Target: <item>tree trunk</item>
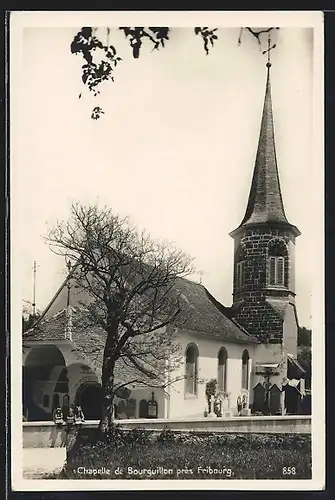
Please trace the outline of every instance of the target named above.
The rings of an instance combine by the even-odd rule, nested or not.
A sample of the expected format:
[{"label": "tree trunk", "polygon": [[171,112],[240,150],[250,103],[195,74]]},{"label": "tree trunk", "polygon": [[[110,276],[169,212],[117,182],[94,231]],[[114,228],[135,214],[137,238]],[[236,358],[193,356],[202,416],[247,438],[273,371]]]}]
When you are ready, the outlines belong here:
[{"label": "tree trunk", "polygon": [[114,422],[114,406],[113,402],[114,400],[114,396],[111,391],[104,387],[103,390],[102,416],[100,421],[99,426],[100,431],[104,434],[111,428]]},{"label": "tree trunk", "polygon": [[114,375],[115,365],[117,358],[116,352],[118,328],[119,324],[117,320],[114,317],[109,320],[109,327],[107,333],[107,337],[103,355],[102,378],[101,377],[103,392],[102,415],[99,425],[99,429],[103,436],[110,430],[113,425],[114,419]]},{"label": "tree trunk", "polygon": [[114,421],[114,377],[115,361],[113,360],[108,363],[108,366],[103,369],[102,378],[103,395],[102,410],[102,416],[99,424],[99,428],[100,432],[104,435],[110,430],[113,425]]}]

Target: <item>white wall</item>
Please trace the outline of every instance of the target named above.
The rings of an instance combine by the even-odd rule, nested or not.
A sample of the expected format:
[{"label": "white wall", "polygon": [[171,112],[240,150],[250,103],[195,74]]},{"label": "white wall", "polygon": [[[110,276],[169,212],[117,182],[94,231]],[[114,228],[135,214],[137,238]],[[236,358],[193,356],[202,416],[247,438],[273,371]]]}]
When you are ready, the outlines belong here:
[{"label": "white wall", "polygon": [[291,239],[288,244],[289,256],[289,262],[290,266],[289,273],[289,290],[294,293],[295,293],[295,244]]},{"label": "white wall", "polygon": [[261,375],[256,375],[255,370],[255,366],[256,362],[261,363],[277,363],[281,365],[273,371],[278,374],[271,376],[270,381],[271,385],[275,383],[281,389],[282,382],[286,375],[286,369],[287,363],[283,347],[281,344],[260,344],[255,346],[254,351],[254,360],[252,371],[251,381],[250,400],[250,404],[254,403],[253,402],[253,388],[259,383],[263,383],[265,378]]},{"label": "white wall", "polygon": [[[142,399],[148,401],[152,399],[152,392],[154,392],[154,398],[158,405],[158,418],[167,418],[166,412],[167,412],[168,395],[166,395],[163,389],[159,388],[154,388],[146,387],[144,388],[132,388],[130,398],[135,399],[136,403],[135,417],[138,418],[139,416],[139,404]],[[120,398],[115,397],[114,403],[117,404],[121,401]]]},{"label": "white wall", "polygon": [[285,317],[283,327],[283,339],[284,347],[287,352],[295,356],[297,355],[297,344],[298,326],[294,309],[294,305],[290,303],[287,308],[285,313]]},{"label": "white wall", "polygon": [[180,380],[171,386],[170,391],[170,409],[169,418],[188,417],[202,417],[207,404],[205,393],[205,386],[207,381],[213,378],[217,379],[218,371],[218,353],[221,347],[225,347],[228,353],[227,368],[227,389],[230,394],[231,404],[232,409],[236,409],[236,401],[242,390],[242,354],[245,348],[249,353],[251,366],[253,354],[253,345],[232,343],[220,340],[216,338],[199,335],[184,331],[180,331],[178,338],[178,342],[180,343],[184,361],[171,376],[172,380],[179,377],[183,377],[185,372],[185,351],[188,344],[193,343],[197,345],[199,351],[198,366],[198,377],[205,380],[198,384],[198,390],[196,396],[185,394],[185,380]]}]

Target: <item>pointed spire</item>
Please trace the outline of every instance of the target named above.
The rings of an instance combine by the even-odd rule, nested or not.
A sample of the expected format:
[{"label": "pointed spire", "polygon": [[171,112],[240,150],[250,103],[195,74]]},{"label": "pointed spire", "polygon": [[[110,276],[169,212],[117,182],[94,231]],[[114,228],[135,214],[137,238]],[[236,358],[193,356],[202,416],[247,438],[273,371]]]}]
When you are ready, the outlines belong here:
[{"label": "pointed spire", "polygon": [[271,91],[270,70],[271,66],[270,57],[270,50],[276,46],[270,47],[270,40],[269,38],[268,49],[262,53],[267,53],[268,57],[267,64],[267,74],[266,87],[259,139],[252,182],[246,211],[243,219],[239,227],[230,234],[232,236],[242,227],[262,223],[272,223],[289,226],[294,232],[297,237],[301,232],[294,226],[289,223],[286,217],[282,198],[277,163],[275,143]]}]

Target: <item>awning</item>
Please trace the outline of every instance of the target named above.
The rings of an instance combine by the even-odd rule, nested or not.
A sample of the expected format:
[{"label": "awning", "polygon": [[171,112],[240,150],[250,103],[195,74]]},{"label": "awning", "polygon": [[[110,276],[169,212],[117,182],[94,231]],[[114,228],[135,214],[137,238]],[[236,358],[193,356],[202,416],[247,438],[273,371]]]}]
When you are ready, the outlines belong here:
[{"label": "awning", "polygon": [[304,368],[302,367],[294,356],[290,354],[287,354],[288,366],[288,372],[290,372],[290,376],[289,377],[290,379],[299,378],[299,379],[303,377],[304,376],[306,372]]},{"label": "awning", "polygon": [[289,388],[287,387],[291,387],[295,389],[302,395],[303,395],[302,391],[300,389],[299,385],[301,381],[297,379],[286,379],[283,383],[282,382],[283,390]]},{"label": "awning", "polygon": [[256,368],[277,368],[279,367],[279,363],[262,363],[256,362],[255,365]]}]

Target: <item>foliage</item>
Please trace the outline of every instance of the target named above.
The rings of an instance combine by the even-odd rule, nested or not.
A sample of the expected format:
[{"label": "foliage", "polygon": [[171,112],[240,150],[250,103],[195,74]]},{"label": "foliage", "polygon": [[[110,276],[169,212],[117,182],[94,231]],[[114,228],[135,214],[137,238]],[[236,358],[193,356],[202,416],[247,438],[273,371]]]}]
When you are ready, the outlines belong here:
[{"label": "foliage", "polygon": [[41,316],[41,312],[37,309],[35,309],[33,303],[27,300],[23,300],[22,315],[22,332],[24,333],[28,331],[40,317]]},{"label": "foliage", "polygon": [[[290,479],[302,479],[311,477],[311,435],[291,434],[241,434],[227,433],[221,434],[179,433],[165,428],[153,441],[151,434],[134,431],[127,432],[129,437],[126,444],[118,448],[116,454],[114,447],[101,442],[94,444],[81,445],[76,454],[57,478],[75,478],[74,470],[80,466],[95,469],[103,466],[111,472],[100,476],[86,475],[81,478],[108,479],[118,478],[123,479],[170,479],[174,478],[183,479],[275,479],[279,478]],[[226,473],[212,475],[203,470],[198,470],[198,466],[222,469],[226,468]],[[147,473],[135,476],[130,474],[128,470],[129,466],[138,469],[147,469]],[[295,466],[295,475],[283,475],[283,467]],[[171,474],[164,474],[160,471],[153,473],[159,466],[171,470]],[[118,466],[122,471],[122,475],[115,475],[115,470]],[[140,443],[137,436],[142,435]],[[184,473],[177,472],[184,468]]]},{"label": "foliage", "polygon": [[304,327],[299,327],[298,332],[298,346],[306,346],[310,347],[311,345],[311,340],[312,332],[311,330]]},{"label": "foliage", "polygon": [[[122,387],[134,383],[162,387],[177,381],[171,376],[168,381],[165,373],[174,371],[181,362],[180,350],[172,324],[184,307],[176,284],[178,279],[186,276],[193,271],[190,258],[182,252],[171,245],[154,241],[144,232],[139,233],[132,225],[128,218],[122,218],[107,208],[102,209],[93,205],[84,206],[78,203],[73,203],[69,220],[57,223],[49,232],[47,240],[52,250],[74,263],[71,273],[71,280],[89,299],[82,302],[80,321],[77,326],[80,331],[87,335],[93,335],[92,331],[98,327],[105,336],[103,352],[102,369],[102,385],[104,393],[104,419],[112,419],[114,395]],[[126,374],[121,382],[115,381],[115,370],[116,362],[121,359],[130,368],[131,376]],[[102,345],[92,341],[92,354],[96,353],[100,356]]]},{"label": "foliage", "polygon": [[202,37],[204,44],[204,49],[207,56],[209,53],[209,48],[208,44],[211,43],[212,47],[214,46],[214,40],[218,40],[218,35],[216,34],[217,28],[211,29],[207,27],[198,27],[194,28],[195,35],[199,35]]},{"label": "foliage", "polygon": [[105,436],[105,440],[109,445],[113,445],[114,448],[121,446],[126,444],[126,439],[125,432],[121,426],[113,424],[114,425],[110,425],[106,432]]},{"label": "foliage", "polygon": [[151,27],[147,28],[141,27],[120,27],[119,29],[123,31],[126,37],[129,41],[132,49],[134,58],[139,58],[140,53],[140,49],[142,45],[144,39],[149,40],[153,45],[153,50],[157,50],[161,47],[165,47],[165,42],[169,40],[169,36],[170,28],[164,27]]},{"label": "foliage", "polygon": [[[109,43],[110,28],[106,27],[106,42],[97,36],[97,28],[91,27],[83,27],[75,36],[70,47],[71,53],[77,55],[81,55],[85,61],[82,67],[82,83],[96,96],[100,93],[99,88],[101,83],[114,80],[115,69],[122,60],[122,59],[117,53],[115,46]],[[131,48],[133,57],[138,60],[144,41],[148,42],[151,46],[153,51],[165,47],[170,38],[172,29],[168,27],[120,27],[129,43]],[[202,38],[205,53],[209,56],[209,46],[214,47],[216,39],[218,41],[218,28],[200,27],[194,27],[194,34]],[[280,29],[272,27],[266,28],[255,28],[248,27],[241,28],[238,43],[240,46],[243,31],[245,31],[258,41],[257,42],[261,47],[261,35],[270,33],[273,29]],[[90,117],[95,120],[99,119],[104,112],[100,106],[95,106]],[[267,53],[266,49],[263,53]]]},{"label": "foliage", "polygon": [[[114,70],[118,63],[122,60],[116,53],[116,49],[111,45],[105,44],[95,36],[93,27],[83,27],[76,35],[73,40],[70,47],[71,53],[75,54],[79,54],[83,57],[84,61],[82,68],[82,81],[95,96],[99,93],[98,87],[101,83],[110,79],[110,80],[114,81]],[[98,51],[101,59],[98,63],[94,58],[94,54]],[[97,107],[95,110],[102,109]]]},{"label": "foliage", "polygon": [[175,442],[176,438],[176,434],[168,427],[166,426],[161,432],[158,437],[157,440],[159,443],[171,443]]},{"label": "foliage", "polygon": [[306,388],[310,388],[311,386],[311,377],[312,365],[311,352],[311,348],[309,347],[303,347],[298,353],[297,357],[298,361],[305,370],[306,372],[305,378],[306,384]]},{"label": "foliage", "polygon": [[39,313],[34,314],[32,313],[27,317],[23,315],[22,316],[22,332],[24,333],[31,329],[35,322],[39,319],[40,315]]},{"label": "foliage", "polygon": [[206,383],[205,392],[208,399],[209,400],[211,396],[215,396],[217,389],[217,380],[215,379],[211,379]]},{"label": "foliage", "polygon": [[[218,415],[216,416],[221,416],[221,402],[224,400],[229,398],[229,393],[228,393],[223,390],[218,390],[218,384],[216,379],[211,379],[206,383],[205,392],[207,399],[208,405],[208,409],[210,409],[210,399],[213,395],[215,399],[214,404],[214,412]],[[206,415],[204,416],[207,416],[207,412],[206,410]]]}]

